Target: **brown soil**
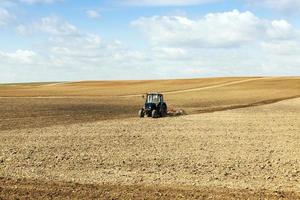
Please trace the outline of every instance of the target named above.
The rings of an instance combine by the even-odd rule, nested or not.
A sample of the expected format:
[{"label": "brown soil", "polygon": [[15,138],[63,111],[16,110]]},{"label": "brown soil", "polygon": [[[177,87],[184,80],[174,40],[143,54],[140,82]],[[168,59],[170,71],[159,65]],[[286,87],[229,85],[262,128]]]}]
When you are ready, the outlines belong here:
[{"label": "brown soil", "polygon": [[[300,98],[300,78],[296,77],[272,78],[224,78],[156,81],[122,81],[100,82],[55,83],[0,85],[0,199],[300,199],[300,136]],[[144,100],[138,95],[148,91],[164,91],[170,110],[196,115],[186,115],[173,118],[151,119],[138,119],[136,115]]]},{"label": "brown soil", "polygon": [[299,199],[300,193],[300,151],[299,144],[300,120],[299,116],[300,108],[300,99],[294,99],[269,105],[239,109],[228,111],[159,119],[140,119],[136,118],[107,120],[90,123],[48,127],[44,128],[0,131],[0,157],[1,197],[5,199],[10,197],[51,198],[67,198],[134,199],[242,199],[248,198],[253,199]]},{"label": "brown soil", "polygon": [[55,99],[45,98],[38,98],[34,99],[28,98],[0,98],[0,130],[7,130],[27,128],[32,128],[45,127],[59,124],[64,125],[86,122],[91,122],[95,121],[112,119],[133,117],[137,115],[136,113],[143,101],[142,98],[138,104],[136,100],[134,100],[130,103],[124,99],[106,98],[59,98]]},{"label": "brown soil", "polygon": [[285,199],[296,200],[300,198],[299,193],[279,191],[258,190],[244,189],[234,189],[217,187],[213,188],[201,187],[182,187],[180,188],[176,186],[172,187],[160,186],[159,185],[153,186],[131,185],[129,186],[121,185],[111,185],[81,184],[69,182],[56,182],[36,180],[30,180],[22,179],[16,180],[0,178],[0,199],[78,199],[157,199],[163,200],[178,199],[195,199],[199,200],[204,199],[218,199],[222,200],[243,199],[255,200],[260,199],[276,200]]},{"label": "brown soil", "polygon": [[[53,125],[64,125],[103,120],[121,118],[136,117],[137,113],[144,101],[141,97],[143,95],[130,95],[150,91],[162,91],[163,86],[165,91],[174,91],[165,93],[165,98],[170,109],[177,110],[183,110],[188,114],[195,114],[261,105],[275,102],[300,96],[300,77],[292,77],[278,78],[222,78],[179,80],[151,81],[126,81],[104,82],[84,82],[55,84],[51,83],[43,84],[32,84],[4,85],[0,86],[0,130],[10,130],[15,129],[45,127]],[[19,96],[19,98],[13,97],[1,98],[1,96]]]}]

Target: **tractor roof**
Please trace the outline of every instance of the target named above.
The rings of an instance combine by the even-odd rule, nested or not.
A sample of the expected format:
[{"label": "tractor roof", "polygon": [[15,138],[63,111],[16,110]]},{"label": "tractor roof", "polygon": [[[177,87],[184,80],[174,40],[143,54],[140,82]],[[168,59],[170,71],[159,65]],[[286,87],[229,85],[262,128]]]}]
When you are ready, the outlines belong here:
[{"label": "tractor roof", "polygon": [[155,92],[150,92],[152,93],[147,93],[147,95],[163,95],[161,93]]}]

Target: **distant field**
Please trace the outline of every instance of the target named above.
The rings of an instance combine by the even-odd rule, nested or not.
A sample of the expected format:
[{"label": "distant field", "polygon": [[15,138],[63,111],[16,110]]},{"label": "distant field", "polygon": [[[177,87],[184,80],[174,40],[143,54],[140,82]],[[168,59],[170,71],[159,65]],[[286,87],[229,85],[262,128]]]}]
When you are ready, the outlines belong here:
[{"label": "distant field", "polygon": [[141,95],[150,91],[158,91],[165,94],[165,98],[170,108],[179,109],[183,109],[189,114],[208,112],[259,105],[278,101],[291,98],[300,97],[300,77],[245,77],[243,78],[212,78],[180,80],[140,81],[111,81],[63,83],[38,83],[5,85],[0,86],[0,128],[4,130],[34,127],[41,127],[59,124],[67,124],[121,118],[136,117],[138,109],[143,105],[144,100]]},{"label": "distant field", "polygon": [[247,79],[249,78],[204,78],[206,79],[169,80],[147,81],[90,81],[80,82],[60,83],[56,83],[18,84],[4,85],[7,87],[0,87],[0,96],[16,97],[29,96],[88,96],[116,96],[125,95],[140,94],[152,91],[163,92],[169,91],[173,91],[210,86],[220,84]]}]

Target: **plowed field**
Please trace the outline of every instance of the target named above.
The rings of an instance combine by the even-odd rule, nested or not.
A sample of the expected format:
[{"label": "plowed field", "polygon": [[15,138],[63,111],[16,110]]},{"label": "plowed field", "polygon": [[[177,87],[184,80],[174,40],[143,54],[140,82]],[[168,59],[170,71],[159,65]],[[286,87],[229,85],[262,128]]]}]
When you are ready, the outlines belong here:
[{"label": "plowed field", "polygon": [[[218,83],[214,86],[175,89],[164,94],[172,107],[187,110],[189,115],[156,119],[146,118],[142,119],[136,118],[136,111],[144,100],[133,92],[102,96],[59,96],[45,97],[31,96],[23,93],[16,97],[0,98],[0,113],[0,199],[24,199],[28,198],[39,199],[110,199],[300,199],[300,101],[299,78],[275,78],[261,79],[253,78],[253,80],[240,81],[231,84]],[[2,86],[7,88],[16,86]],[[4,97],[3,89],[0,93]]]}]

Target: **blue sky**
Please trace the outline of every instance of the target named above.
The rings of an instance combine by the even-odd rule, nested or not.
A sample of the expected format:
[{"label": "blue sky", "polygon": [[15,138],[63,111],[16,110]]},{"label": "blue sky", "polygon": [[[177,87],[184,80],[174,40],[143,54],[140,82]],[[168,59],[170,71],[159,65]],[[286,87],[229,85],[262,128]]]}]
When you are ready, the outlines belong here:
[{"label": "blue sky", "polygon": [[68,81],[89,80],[151,79],[188,78],[224,76],[280,76],[293,76],[300,75],[300,27],[299,22],[300,0],[155,0],[84,0],[0,0],[0,82]]}]

